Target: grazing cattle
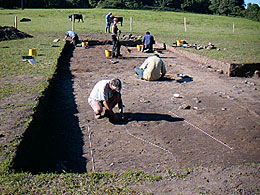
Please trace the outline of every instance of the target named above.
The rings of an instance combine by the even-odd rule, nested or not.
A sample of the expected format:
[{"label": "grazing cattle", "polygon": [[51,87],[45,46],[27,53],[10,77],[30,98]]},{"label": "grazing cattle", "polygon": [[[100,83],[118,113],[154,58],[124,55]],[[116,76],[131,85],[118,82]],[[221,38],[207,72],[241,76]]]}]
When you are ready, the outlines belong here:
[{"label": "grazing cattle", "polygon": [[83,21],[84,23],[82,14],[71,14],[73,15],[69,15],[68,17],[70,20],[71,22],[74,15],[74,23],[76,19],[77,19],[79,23],[81,19],[82,23]]},{"label": "grazing cattle", "polygon": [[22,22],[28,22],[32,20],[28,18],[27,18],[23,18],[19,21]]},{"label": "grazing cattle", "polygon": [[119,23],[120,23],[122,27],[123,21],[123,17],[113,16],[112,15],[111,19],[113,23],[114,18],[117,18]]}]

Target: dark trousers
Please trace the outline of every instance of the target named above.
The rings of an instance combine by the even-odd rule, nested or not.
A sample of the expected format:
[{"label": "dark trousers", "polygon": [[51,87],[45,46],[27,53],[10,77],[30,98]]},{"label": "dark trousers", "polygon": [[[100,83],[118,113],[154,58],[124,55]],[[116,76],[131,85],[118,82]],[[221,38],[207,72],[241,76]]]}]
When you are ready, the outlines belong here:
[{"label": "dark trousers", "polygon": [[107,23],[106,26],[106,34],[107,32],[110,33],[110,28],[111,24],[109,23]]},{"label": "dark trousers", "polygon": [[117,57],[121,55],[120,53],[120,49],[121,45],[119,41],[116,36],[112,35],[112,42],[113,46],[112,51],[112,55],[113,59],[115,57]]},{"label": "dark trousers", "polygon": [[145,52],[153,52],[153,44],[148,44],[150,45],[144,45],[143,50]]}]

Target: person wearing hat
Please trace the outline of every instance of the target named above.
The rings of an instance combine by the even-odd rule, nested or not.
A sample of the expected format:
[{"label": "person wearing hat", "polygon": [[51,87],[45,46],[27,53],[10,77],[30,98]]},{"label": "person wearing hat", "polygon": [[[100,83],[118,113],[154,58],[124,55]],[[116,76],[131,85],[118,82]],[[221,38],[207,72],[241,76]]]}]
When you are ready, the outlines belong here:
[{"label": "person wearing hat", "polygon": [[122,88],[122,84],[120,80],[116,78],[115,78],[111,80],[102,80],[96,83],[89,96],[88,101],[89,105],[93,108],[95,118],[97,119],[101,118],[101,115],[103,111],[103,106],[105,109],[105,115],[109,117],[109,118],[113,120],[117,120],[118,119],[113,111],[113,109],[117,104],[120,111],[121,116],[123,116],[123,104],[120,92]]},{"label": "person wearing hat", "polygon": [[112,42],[113,46],[112,51],[112,58],[118,58],[119,56],[123,56],[120,53],[120,49],[121,45],[119,41],[119,37],[121,33],[122,32],[118,29],[117,24],[119,20],[117,19],[119,18],[114,18],[114,21],[112,27]]},{"label": "person wearing hat", "polygon": [[105,31],[106,33],[110,33],[110,28],[112,21],[112,14],[110,11],[105,17],[106,23],[106,27]]},{"label": "person wearing hat", "polygon": [[166,66],[162,59],[160,58],[158,54],[154,54],[154,55],[148,57],[143,63],[140,67],[138,67],[134,68],[135,73],[137,74],[138,78],[143,79],[149,81],[153,81],[158,80],[163,77],[166,73]]}]

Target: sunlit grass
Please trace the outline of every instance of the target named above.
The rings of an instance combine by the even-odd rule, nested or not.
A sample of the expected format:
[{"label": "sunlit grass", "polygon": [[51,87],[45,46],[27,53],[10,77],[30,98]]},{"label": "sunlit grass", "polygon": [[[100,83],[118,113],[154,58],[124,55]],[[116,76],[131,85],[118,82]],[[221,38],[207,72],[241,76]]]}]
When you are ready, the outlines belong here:
[{"label": "sunlit grass", "polygon": [[[105,22],[104,18],[106,13],[110,11],[115,15],[124,17],[124,22],[123,27],[120,27],[123,33],[129,33],[130,29],[130,17],[133,17],[133,33],[143,35],[147,30],[154,34],[157,41],[164,42],[171,46],[177,39],[185,39],[188,43],[205,44],[212,43],[222,50],[218,51],[191,51],[216,59],[231,62],[260,62],[260,23],[241,18],[184,13],[134,10],[117,10],[95,9],[80,9],[76,10],[62,9],[57,10],[53,9],[45,10],[41,9],[33,10],[2,10],[0,14],[1,18],[0,25],[12,25],[16,14],[19,18],[26,17],[33,20],[28,23],[19,23],[19,29],[32,34],[44,33],[51,34],[62,37],[64,33],[71,28],[71,23],[68,19],[68,15],[74,13],[80,13],[84,15],[85,23],[75,22],[75,30],[78,34],[93,33],[103,33]],[[187,23],[187,32],[184,32],[184,25],[182,24],[185,16]],[[233,33],[233,23],[235,28]]]}]

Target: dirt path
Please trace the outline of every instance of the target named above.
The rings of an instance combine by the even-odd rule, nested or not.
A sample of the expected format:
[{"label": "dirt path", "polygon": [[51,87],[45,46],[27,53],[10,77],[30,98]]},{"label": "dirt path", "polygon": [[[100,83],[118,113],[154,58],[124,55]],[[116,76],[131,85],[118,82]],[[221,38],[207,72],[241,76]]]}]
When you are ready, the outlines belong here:
[{"label": "dirt path", "polygon": [[[126,48],[122,47],[124,59],[119,59],[119,63],[113,64],[104,56],[104,50],[112,47],[108,45],[103,46],[92,46],[87,49],[79,47],[75,49],[71,63],[71,70],[74,77],[74,87],[80,125],[83,131],[85,156],[89,161],[91,160],[89,144],[89,131],[91,131],[91,140],[93,148],[95,171],[103,171],[122,172],[129,169],[143,170],[152,173],[162,173],[168,170],[179,170],[184,168],[209,167],[230,167],[247,163],[257,163],[260,159],[259,143],[260,137],[260,102],[259,97],[260,83],[259,79],[231,78],[218,73],[210,68],[206,68],[188,59],[171,52],[164,51],[160,55],[167,64],[168,74],[177,79],[154,82],[148,82],[137,79],[133,72],[134,66],[140,65],[150,54],[139,53],[135,48],[131,48],[132,52],[128,54]],[[94,120],[93,114],[87,102],[88,95],[96,82],[102,79],[107,79],[117,77],[123,81],[123,97],[126,114],[130,121],[124,124],[111,124],[106,118],[99,120]],[[178,80],[177,74],[184,74],[190,76],[185,80]],[[87,170],[92,171],[93,163],[88,162]],[[180,94],[181,98],[174,98],[175,93]]]}]

